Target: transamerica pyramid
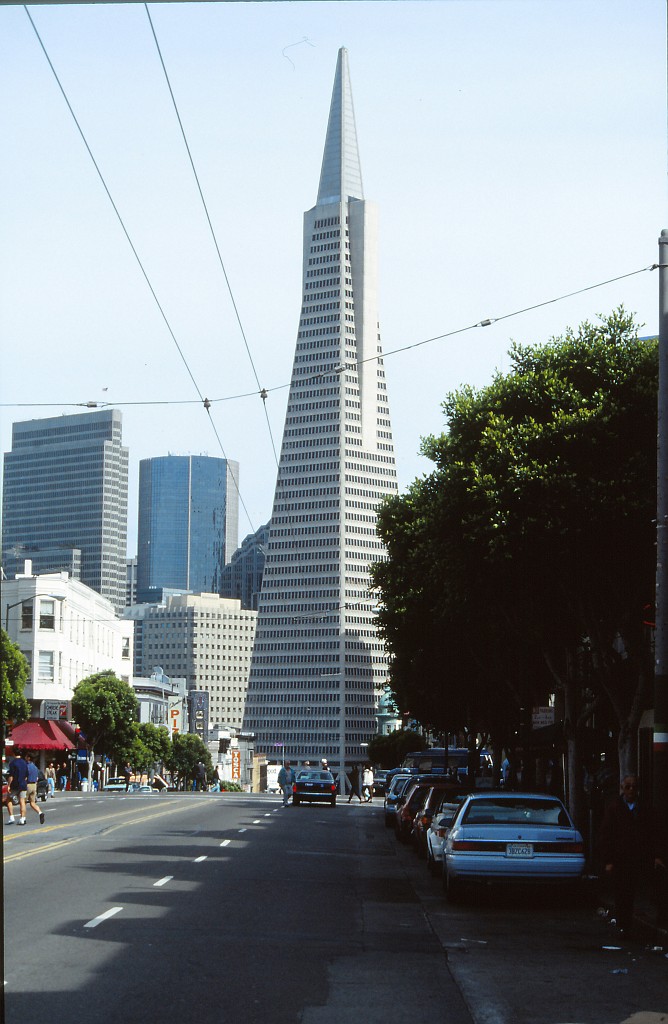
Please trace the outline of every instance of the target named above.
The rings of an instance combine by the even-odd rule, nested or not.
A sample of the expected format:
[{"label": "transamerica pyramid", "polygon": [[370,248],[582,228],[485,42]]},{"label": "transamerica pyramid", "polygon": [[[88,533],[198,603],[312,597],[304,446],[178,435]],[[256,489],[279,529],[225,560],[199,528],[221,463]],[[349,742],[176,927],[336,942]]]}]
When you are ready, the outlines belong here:
[{"label": "transamerica pyramid", "polygon": [[255,734],[255,750],[273,760],[290,760],[294,765],[326,759],[336,774],[366,759],[366,745],[375,733],[377,701],[387,677],[387,659],[375,629],[374,602],[369,590],[369,564],[386,556],[376,532],[376,510],[381,498],[397,491],[389,405],[380,343],[377,298],[377,213],[373,204],[364,200],[347,51],[339,50],[316,206],[304,214],[302,305],[263,578],[244,719],[244,731]]}]

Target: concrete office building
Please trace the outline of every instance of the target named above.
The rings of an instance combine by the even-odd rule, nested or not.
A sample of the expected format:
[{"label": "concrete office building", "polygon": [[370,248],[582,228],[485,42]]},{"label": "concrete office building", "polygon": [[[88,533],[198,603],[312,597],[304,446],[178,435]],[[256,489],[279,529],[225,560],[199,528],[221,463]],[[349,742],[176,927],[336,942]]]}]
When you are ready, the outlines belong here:
[{"label": "concrete office building", "polygon": [[47,719],[54,716],[46,713],[45,705],[61,704],[65,707],[58,717],[66,720],[70,717],[72,692],[81,680],[94,673],[110,670],[129,683],[132,673],[133,622],[116,618],[112,603],[78,580],[71,579],[66,572],[33,575],[31,563],[27,560],[23,573],[3,582],[0,603],[3,627],[27,659],[31,671],[24,695],[30,700],[33,717]]},{"label": "concrete office building", "polygon": [[12,430],[12,450],[4,455],[2,546],[2,568],[8,578],[21,571],[26,558],[31,559],[35,573],[66,571],[112,602],[117,613],[125,606],[128,493],[128,449],[122,446],[122,416],[119,410],[107,409],[88,413],[61,416],[15,423]]},{"label": "concrete office building", "polygon": [[[222,598],[215,594],[168,595],[163,604],[137,606],[136,611],[141,615],[142,659],[137,675],[149,677],[158,665],[167,676],[185,678],[188,691],[206,691],[209,695],[208,729],[212,731],[224,727],[241,729],[257,615],[255,611],[243,609],[238,600]],[[126,609],[127,618],[135,617],[135,609]]]},{"label": "concrete office building", "polygon": [[137,573],[137,597],[139,602],[160,601],[163,590],[219,593],[223,567],[230,559],[238,544],[238,498],[239,466],[237,462],[205,456],[168,456],[145,459],[140,462]]},{"label": "concrete office building", "polygon": [[377,635],[369,591],[369,564],[386,556],[376,533],[376,509],[381,499],[397,490],[388,398],[379,337],[377,290],[377,224],[375,207],[364,199],[346,50],[338,56],[317,204],[305,214],[302,307],[258,615],[258,623],[243,729],[256,735],[256,752],[298,760],[326,758],[336,770],[365,758],[365,744],[376,731],[376,705],[387,675],[386,655]]}]

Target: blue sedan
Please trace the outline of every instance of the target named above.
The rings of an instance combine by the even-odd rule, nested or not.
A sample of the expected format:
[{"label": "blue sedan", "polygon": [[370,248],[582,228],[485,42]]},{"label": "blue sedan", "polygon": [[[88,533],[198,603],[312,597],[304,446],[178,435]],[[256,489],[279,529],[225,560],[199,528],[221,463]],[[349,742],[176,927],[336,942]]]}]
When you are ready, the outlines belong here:
[{"label": "blue sedan", "polygon": [[443,848],[443,884],[448,901],[455,901],[461,894],[463,887],[470,883],[516,882],[521,883],[576,883],[582,876],[585,864],[583,839],[562,802],[555,796],[526,793],[481,791],[468,795],[455,814]]}]

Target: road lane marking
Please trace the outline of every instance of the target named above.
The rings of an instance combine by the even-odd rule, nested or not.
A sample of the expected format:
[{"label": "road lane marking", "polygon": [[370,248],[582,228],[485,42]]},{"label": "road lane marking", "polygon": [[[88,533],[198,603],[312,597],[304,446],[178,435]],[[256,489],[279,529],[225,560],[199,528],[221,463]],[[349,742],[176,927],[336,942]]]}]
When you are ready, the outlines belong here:
[{"label": "road lane marking", "polygon": [[204,855],[199,857],[194,860],[194,863],[199,863],[204,861],[207,859],[207,855]]},{"label": "road lane marking", "polygon": [[261,819],[256,819],[251,823],[255,825],[261,823]]},{"label": "road lane marking", "polygon": [[264,816],[265,818],[270,817],[273,812],[266,812]]},{"label": "road lane marking", "polygon": [[[80,836],[70,837],[37,847],[27,849],[23,848],[3,857],[5,864],[56,849],[85,840],[97,838],[102,830]],[[139,823],[146,823],[165,815],[175,813],[180,813],[188,808],[180,804],[152,814],[147,814],[137,818],[133,818],[104,828],[105,837],[114,830]],[[101,823],[101,819],[96,818],[83,821],[57,825],[49,827],[42,827],[39,831],[40,836],[48,832]],[[122,815],[116,814],[111,817],[121,817]],[[8,841],[8,836],[4,841]]]},{"label": "road lane marking", "polygon": [[220,843],[221,848],[222,847],[225,847],[229,845],[231,841],[230,839],[226,839]]},{"label": "road lane marking", "polygon": [[248,830],[246,828],[242,828],[238,830],[239,833],[243,833]]},{"label": "road lane marking", "polygon": [[153,883],[154,887],[159,887],[163,886],[168,882],[173,879],[174,876],[168,875],[170,876],[165,876],[159,880]]},{"label": "road lane marking", "polygon": [[122,910],[122,907],[114,907],[83,925],[86,928],[93,928],[98,926],[99,924],[113,916]]}]

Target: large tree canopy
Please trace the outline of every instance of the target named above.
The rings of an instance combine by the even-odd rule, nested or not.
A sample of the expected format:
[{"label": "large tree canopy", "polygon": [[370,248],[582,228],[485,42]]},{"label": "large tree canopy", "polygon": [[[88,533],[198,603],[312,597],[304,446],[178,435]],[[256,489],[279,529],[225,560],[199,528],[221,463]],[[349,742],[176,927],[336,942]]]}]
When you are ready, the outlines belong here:
[{"label": "large tree canopy", "polygon": [[88,747],[111,756],[115,759],[133,743],[136,735],[133,727],[138,718],[138,702],[132,687],[126,682],[116,677],[112,671],[104,671],[85,678],[74,688],[72,700],[72,716],[84,733]]},{"label": "large tree canopy", "polygon": [[624,740],[633,734],[651,681],[651,658],[643,623],[643,607],[653,600],[655,563],[657,342],[639,339],[634,320],[620,308],[595,326],[588,322],[543,346],[512,346],[509,370],[478,391],[468,386],[446,397],[446,433],[423,441],[423,449],[437,468],[402,495],[385,501],[378,523],[390,557],[374,567],[374,583],[382,602],[379,623],[392,656],[391,684],[400,708],[441,729],[489,729],[504,737],[523,708],[579,678],[578,701],[566,701],[569,728],[587,704],[605,699]]},{"label": "large tree canopy", "polygon": [[17,724],[27,719],[30,714],[30,705],[24,694],[25,685],[29,675],[29,666],[26,658],[4,630],[0,630],[0,666],[2,685],[2,714],[4,723]]}]

